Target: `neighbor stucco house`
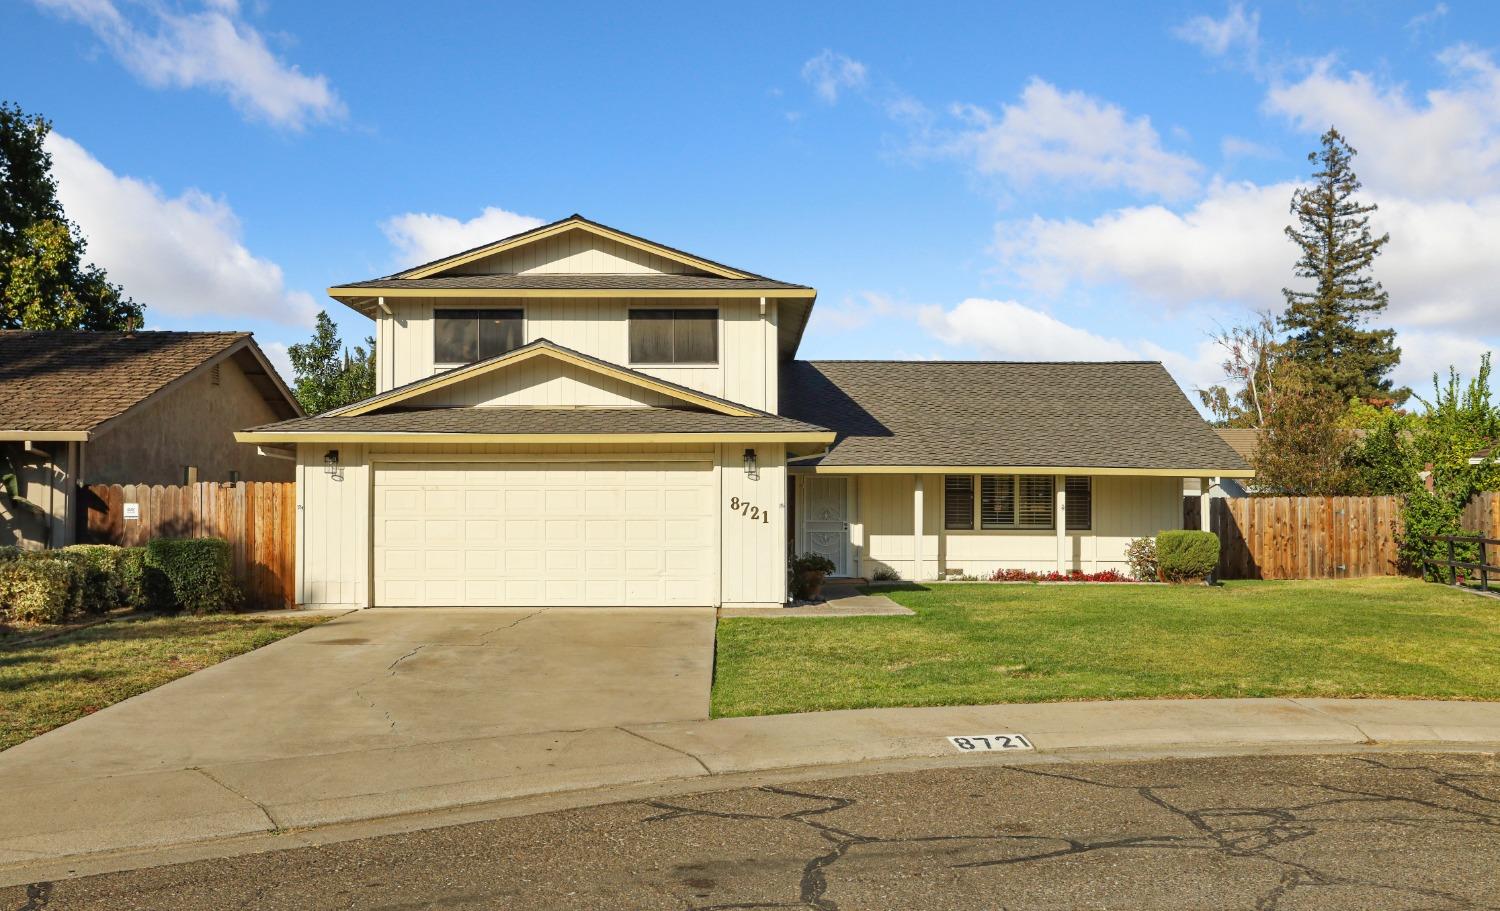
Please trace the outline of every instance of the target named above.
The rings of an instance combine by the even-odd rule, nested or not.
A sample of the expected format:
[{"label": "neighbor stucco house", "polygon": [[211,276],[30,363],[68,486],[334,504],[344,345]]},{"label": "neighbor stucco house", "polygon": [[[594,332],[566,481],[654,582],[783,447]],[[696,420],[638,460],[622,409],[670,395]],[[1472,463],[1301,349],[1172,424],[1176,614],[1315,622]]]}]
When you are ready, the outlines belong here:
[{"label": "neighbor stucco house", "polygon": [[1182,524],[1182,481],[1249,474],[1246,464],[1205,424],[1159,363],[950,363],[799,361],[796,356],[817,292],[703,258],[575,216],[386,277],[332,287],[329,295],[376,321],[377,396],[327,414],[257,427],[238,435],[243,442],[296,449],[299,507],[298,599],[308,605],[782,605],[789,549],[827,554],[844,576],[870,575],[883,566],[914,580],[1011,566],[1041,569],[1123,567],[1126,541]]},{"label": "neighbor stucco house", "polygon": [[304,413],[248,332],[53,332],[0,330],[0,449],[18,469],[20,495],[36,509],[16,504],[0,493],[0,543],[34,547],[61,546],[74,542],[81,484],[127,484],[175,485],[196,481],[290,481],[296,472],[293,461],[259,454],[256,447],[235,441],[234,431],[247,425],[297,417]]}]

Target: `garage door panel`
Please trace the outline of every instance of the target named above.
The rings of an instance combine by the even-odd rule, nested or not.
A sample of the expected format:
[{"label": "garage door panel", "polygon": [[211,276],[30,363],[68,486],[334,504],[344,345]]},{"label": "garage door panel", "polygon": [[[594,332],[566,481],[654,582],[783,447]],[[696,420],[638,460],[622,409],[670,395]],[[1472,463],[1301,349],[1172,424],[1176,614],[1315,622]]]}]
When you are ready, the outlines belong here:
[{"label": "garage door panel", "polygon": [[717,599],[717,536],[714,518],[714,477],[709,461],[651,463],[589,462],[561,465],[456,463],[377,467],[375,482],[375,603],[393,605],[596,605],[714,604]]}]

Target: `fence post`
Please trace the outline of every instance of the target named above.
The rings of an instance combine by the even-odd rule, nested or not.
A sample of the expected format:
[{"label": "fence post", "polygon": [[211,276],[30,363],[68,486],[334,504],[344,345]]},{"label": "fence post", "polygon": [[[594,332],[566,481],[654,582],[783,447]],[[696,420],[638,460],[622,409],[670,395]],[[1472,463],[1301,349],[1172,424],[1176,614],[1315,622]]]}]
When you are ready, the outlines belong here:
[{"label": "fence post", "polygon": [[1479,544],[1479,555],[1481,586],[1481,590],[1487,593],[1489,591],[1488,570],[1487,547],[1488,543],[1486,537],[1481,537]]}]

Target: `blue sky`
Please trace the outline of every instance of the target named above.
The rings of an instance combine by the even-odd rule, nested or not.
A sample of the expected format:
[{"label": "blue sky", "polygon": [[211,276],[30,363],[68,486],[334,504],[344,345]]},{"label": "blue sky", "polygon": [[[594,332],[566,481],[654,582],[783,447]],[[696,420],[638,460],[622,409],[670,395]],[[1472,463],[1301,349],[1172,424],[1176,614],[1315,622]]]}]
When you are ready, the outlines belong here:
[{"label": "blue sky", "polygon": [[915,18],[909,4],[807,5],[442,4],[37,0],[0,7],[0,31],[16,36],[0,59],[0,95],[51,118],[62,200],[91,241],[91,256],[147,308],[151,328],[250,328],[279,361],[325,306],[353,340],[371,327],[321,293],[330,284],[373,276],[573,212],[755,271],[819,288],[820,301],[802,348],[803,357],[1161,358],[1187,388],[1215,380],[1219,358],[1208,333],[1279,303],[1295,254],[1282,234],[1288,198],[1322,129],[1337,123],[1361,153],[1356,164],[1392,242],[1376,271],[1393,295],[1389,316],[1407,353],[1398,379],[1426,387],[1425,376],[1454,362],[1467,372],[1500,338],[1494,291],[1500,283],[1500,14],[1491,3],[1373,2],[932,5]]}]

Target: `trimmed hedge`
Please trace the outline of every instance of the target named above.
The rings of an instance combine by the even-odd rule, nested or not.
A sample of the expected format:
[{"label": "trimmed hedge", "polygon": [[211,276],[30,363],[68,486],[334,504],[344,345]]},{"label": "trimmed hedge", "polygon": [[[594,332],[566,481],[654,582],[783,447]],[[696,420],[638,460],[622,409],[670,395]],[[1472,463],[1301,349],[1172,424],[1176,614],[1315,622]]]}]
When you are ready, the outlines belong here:
[{"label": "trimmed hedge", "polygon": [[1180,582],[1207,579],[1217,567],[1220,553],[1220,543],[1217,535],[1209,531],[1191,530],[1160,531],[1155,540],[1157,562],[1162,581]]},{"label": "trimmed hedge", "polygon": [[120,548],[119,569],[122,605],[137,610],[168,610],[171,605],[170,587],[164,575],[146,562],[146,547]]},{"label": "trimmed hedge", "polygon": [[74,545],[62,548],[55,552],[57,558],[71,562],[79,568],[82,581],[81,602],[83,613],[100,614],[116,608],[122,603],[118,567],[118,554],[120,548],[107,545]]},{"label": "trimmed hedge", "polygon": [[170,608],[198,614],[232,610],[240,604],[241,595],[232,575],[232,550],[228,542],[220,538],[168,539],[150,540],[145,549],[145,566],[160,573],[164,577],[166,593],[170,596]]},{"label": "trimmed hedge", "polygon": [[45,553],[27,553],[0,563],[0,607],[11,621],[22,623],[59,623],[81,610],[85,585],[84,572],[79,561],[55,558]]}]

